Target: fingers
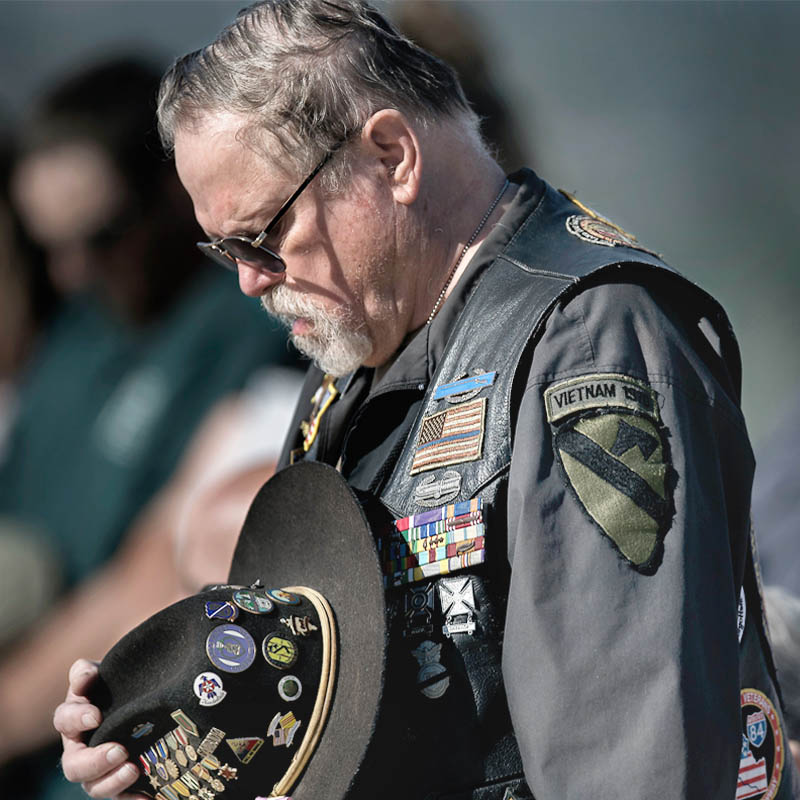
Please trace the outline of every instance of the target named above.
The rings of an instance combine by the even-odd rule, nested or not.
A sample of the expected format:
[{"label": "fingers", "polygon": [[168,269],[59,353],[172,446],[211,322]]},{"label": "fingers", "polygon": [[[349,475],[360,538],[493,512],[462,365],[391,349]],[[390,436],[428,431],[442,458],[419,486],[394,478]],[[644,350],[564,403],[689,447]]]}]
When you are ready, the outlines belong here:
[{"label": "fingers", "polygon": [[[123,763],[100,777],[82,782],[83,789],[92,798],[118,798],[122,795],[129,798],[140,798],[142,795],[122,794],[138,779],[139,771],[132,763]],[[115,748],[121,749],[117,744]]]},{"label": "fingers", "polygon": [[66,739],[79,740],[83,733],[98,727],[102,719],[101,712],[84,698],[83,702],[73,699],[59,705],[55,710],[53,720],[54,728]]},{"label": "fingers", "polygon": [[94,747],[89,747],[81,743],[68,741],[65,745],[62,761],[62,768],[64,775],[69,781],[78,783],[95,782],[105,777],[111,772],[122,766],[127,761],[127,753],[123,747],[115,743],[107,743]]},{"label": "fingers", "polygon": [[72,664],[69,671],[69,687],[66,700],[86,701],[86,697],[92,684],[96,679],[99,673],[98,664],[94,662],[84,659],[79,659]]}]

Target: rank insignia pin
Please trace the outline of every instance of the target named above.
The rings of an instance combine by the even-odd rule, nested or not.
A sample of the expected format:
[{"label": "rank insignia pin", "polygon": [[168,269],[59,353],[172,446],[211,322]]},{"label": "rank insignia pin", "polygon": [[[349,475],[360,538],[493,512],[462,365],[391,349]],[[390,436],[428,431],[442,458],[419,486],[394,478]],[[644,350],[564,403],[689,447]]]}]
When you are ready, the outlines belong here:
[{"label": "rank insignia pin", "polygon": [[442,631],[448,638],[457,633],[466,633],[470,635],[474,633],[476,626],[473,615],[476,607],[471,576],[459,578],[442,578],[437,585],[442,611],[446,618]]}]

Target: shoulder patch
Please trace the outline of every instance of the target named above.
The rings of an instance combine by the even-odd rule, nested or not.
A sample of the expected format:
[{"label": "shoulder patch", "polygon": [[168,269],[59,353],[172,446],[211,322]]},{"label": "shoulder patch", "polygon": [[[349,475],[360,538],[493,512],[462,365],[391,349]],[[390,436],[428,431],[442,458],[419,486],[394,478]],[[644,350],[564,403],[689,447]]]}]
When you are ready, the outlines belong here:
[{"label": "shoulder patch", "polygon": [[566,221],[566,228],[569,233],[587,243],[611,247],[620,246],[642,251],[658,257],[657,253],[639,244],[637,238],[581,202],[576,197],[560,188],[561,193],[584,213],[570,215]]},{"label": "shoulder patch", "polygon": [[560,383],[547,390],[548,420],[561,423],[554,426],[554,443],[556,452],[568,484],[586,513],[609,539],[627,562],[644,574],[653,574],[660,564],[663,553],[663,541],[675,513],[672,494],[675,481],[663,428],[660,423],[655,393],[645,384],[620,375],[594,375]]},{"label": "shoulder patch", "polygon": [[769,698],[762,692],[753,688],[743,688],[741,694],[742,747],[740,757],[736,796],[737,800],[748,798],[755,800],[772,800],[777,794],[780,786],[785,757],[785,746],[779,718],[775,708]]},{"label": "shoulder patch", "polygon": [[554,423],[574,413],[596,409],[605,409],[614,408],[625,409],[650,417],[655,423],[660,423],[660,419],[656,392],[647,384],[625,375],[613,373],[597,373],[564,380],[552,385],[545,390],[544,396],[548,422]]}]

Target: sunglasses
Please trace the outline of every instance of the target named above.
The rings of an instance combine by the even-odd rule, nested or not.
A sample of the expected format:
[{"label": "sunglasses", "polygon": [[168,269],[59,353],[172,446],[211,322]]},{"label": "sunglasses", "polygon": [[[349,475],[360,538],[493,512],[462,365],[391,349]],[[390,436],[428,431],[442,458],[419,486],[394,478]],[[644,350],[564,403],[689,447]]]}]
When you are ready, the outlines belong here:
[{"label": "sunglasses", "polygon": [[281,256],[263,242],[300,195],[329,160],[336,150],[329,151],[288,199],[283,204],[261,232],[254,238],[243,236],[230,236],[221,238],[211,242],[197,242],[198,249],[216,263],[231,271],[238,272],[238,261],[273,274],[279,274],[285,271],[286,265]]}]

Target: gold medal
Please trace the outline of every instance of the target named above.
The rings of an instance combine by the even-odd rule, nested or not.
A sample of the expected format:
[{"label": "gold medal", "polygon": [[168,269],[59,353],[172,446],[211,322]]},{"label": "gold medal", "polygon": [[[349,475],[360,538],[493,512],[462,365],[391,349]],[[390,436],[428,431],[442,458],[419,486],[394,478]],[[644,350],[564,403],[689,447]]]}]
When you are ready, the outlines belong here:
[{"label": "gold medal", "polygon": [[182,767],[186,767],[188,764],[188,760],[186,754],[181,749],[177,749],[175,753],[175,757],[178,763]]},{"label": "gold medal", "polygon": [[194,747],[189,743],[185,748],[185,752],[188,757],[191,761],[197,761],[198,755]]},{"label": "gold medal", "polygon": [[176,779],[180,776],[180,771],[177,765],[173,759],[168,758],[164,762],[167,772],[171,778]]}]

